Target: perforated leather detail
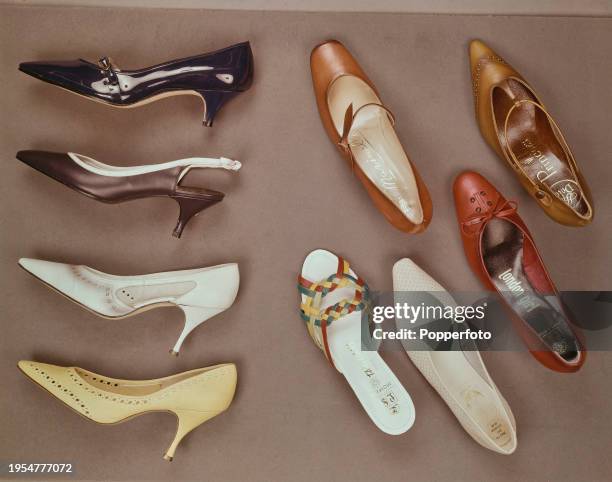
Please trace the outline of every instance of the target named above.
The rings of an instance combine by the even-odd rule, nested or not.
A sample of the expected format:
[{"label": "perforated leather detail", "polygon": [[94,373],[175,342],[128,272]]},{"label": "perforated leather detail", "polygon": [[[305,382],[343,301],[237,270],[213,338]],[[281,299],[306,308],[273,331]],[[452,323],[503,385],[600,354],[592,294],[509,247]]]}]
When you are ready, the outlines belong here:
[{"label": "perforated leather detail", "polygon": [[[73,368],[65,368],[64,375],[68,375],[69,384],[65,382],[65,376],[60,378],[64,379],[63,383],[36,363],[29,362],[29,366],[32,370],[29,374],[34,380],[55,395],[66,394],[70,399],[62,398],[67,404],[77,411],[92,418],[96,418],[87,401],[94,397],[99,398],[95,402],[105,402],[128,405],[145,405],[159,402],[174,396],[178,393],[188,391],[195,387],[227,376],[233,368],[229,366],[223,366],[182,379],[177,376],[177,380],[168,386],[164,386],[146,381],[120,381],[92,374]],[[128,391],[131,389],[137,392],[144,387],[150,387],[154,392],[149,395],[133,396],[117,393],[116,390]]]},{"label": "perforated leather detail", "polygon": [[51,385],[53,389],[63,392],[71,398],[66,401],[73,409],[85,415],[90,415],[89,407],[78,397],[78,391],[73,387],[63,385],[54,377],[43,369],[39,368],[36,364],[30,363],[30,367],[34,370],[35,375],[40,379],[43,384],[47,386]]},{"label": "perforated leather detail", "polygon": [[128,286],[120,288],[115,291],[116,298],[126,305],[132,307],[138,306],[160,300],[173,300],[188,293],[196,287],[197,283],[193,281],[158,284],[149,286]]},{"label": "perforated leather detail", "polygon": [[214,370],[204,372],[187,379],[181,380],[169,386],[164,388],[159,385],[150,385],[157,388],[156,392],[147,396],[129,396],[120,394],[110,390],[114,388],[126,390],[143,388],[136,381],[132,382],[119,383],[115,380],[89,374],[85,372],[78,373],[73,369],[68,369],[70,378],[83,390],[95,396],[112,402],[129,405],[137,405],[158,402],[174,395],[178,392],[187,391],[195,386],[210,382],[212,380],[218,379],[227,375],[230,369],[227,367],[221,367]]}]

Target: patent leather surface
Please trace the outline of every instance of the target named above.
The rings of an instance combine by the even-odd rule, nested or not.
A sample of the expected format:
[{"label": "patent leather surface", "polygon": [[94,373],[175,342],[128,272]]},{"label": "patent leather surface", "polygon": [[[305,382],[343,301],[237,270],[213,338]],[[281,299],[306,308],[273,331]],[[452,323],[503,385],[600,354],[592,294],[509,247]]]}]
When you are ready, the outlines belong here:
[{"label": "patent leather surface", "polygon": [[594,217],[593,201],[589,188],[559,127],[534,90],[524,77],[488,46],[479,40],[473,40],[470,44],[470,58],[476,118],[481,132],[485,140],[514,171],[522,185],[548,215],[559,223],[572,226],[583,226],[590,223]]},{"label": "patent leather surface", "polygon": [[172,61],[137,70],[125,70],[117,68],[108,58],[104,57],[96,64],[85,60],[25,62],[19,65],[19,70],[34,77],[82,95],[119,106],[128,106],[141,102],[160,94],[184,91],[205,92],[239,92],[247,90],[251,85],[253,77],[253,57],[249,42],[244,42],[214,52]]},{"label": "patent leather surface", "polygon": [[564,308],[559,293],[549,275],[527,227],[516,211],[516,203],[507,201],[499,191],[480,174],[468,171],[456,177],[453,188],[456,210],[465,253],[471,268],[487,289],[498,293],[509,310],[515,328],[535,358],[550,369],[562,372],[575,372],[582,366],[586,358],[586,351],[579,331]]},{"label": "patent leather surface", "polygon": [[[409,171],[412,183],[415,187],[410,186],[405,191],[412,191],[412,197],[416,199],[416,203],[390,199],[392,195],[403,191],[405,186],[396,186],[401,169],[390,168],[387,162],[381,163],[372,158],[369,163],[377,172],[384,172],[384,178],[375,183],[376,178],[368,175],[355,160],[349,140],[349,133],[360,120],[357,114],[363,115],[366,106],[371,113],[377,110],[381,115],[377,118],[384,122],[388,114],[392,118],[388,110],[382,103],[375,87],[350,53],[341,43],[335,40],[329,40],[315,47],[312,52],[310,61],[314,91],[319,112],[323,125],[329,137],[350,165],[352,171],[364,186],[375,205],[392,225],[407,233],[419,233],[426,229],[432,217],[432,203],[427,189],[418,172],[403,150],[396,138],[392,145],[402,150],[400,163],[407,159],[407,164],[399,167]],[[359,104],[355,98],[350,101],[354,103],[344,116],[344,126],[335,124],[331,114],[329,101],[332,87],[340,94],[352,95],[337,82],[340,78],[353,80],[367,89],[369,95],[374,97],[370,105]],[[403,204],[421,204],[413,211],[418,212],[418,216],[412,216],[413,220],[397,207]],[[371,153],[387,152],[387,146],[371,145]],[[384,138],[397,137],[386,126]],[[393,185],[384,192],[384,186]],[[401,156],[393,155],[394,161]]]},{"label": "patent leather surface", "polygon": [[[155,196],[168,196],[177,192],[180,173],[185,169],[179,166],[169,169],[131,176],[102,176],[85,169],[73,161],[69,154],[43,151],[19,151],[16,158],[40,172],[83,194],[103,202],[114,203]],[[221,201],[225,195],[221,192],[200,188],[198,194],[214,202]]]}]

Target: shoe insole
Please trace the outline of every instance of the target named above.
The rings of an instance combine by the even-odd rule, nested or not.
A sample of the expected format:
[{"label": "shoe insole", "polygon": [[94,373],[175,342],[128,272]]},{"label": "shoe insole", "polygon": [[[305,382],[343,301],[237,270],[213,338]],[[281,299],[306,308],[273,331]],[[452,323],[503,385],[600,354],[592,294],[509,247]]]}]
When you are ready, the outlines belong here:
[{"label": "shoe insole", "polygon": [[528,102],[521,103],[510,113],[506,138],[504,132],[507,114],[515,103],[522,100],[538,101],[525,86],[515,80],[509,79],[495,87],[492,94],[493,108],[499,137],[514,154],[523,170],[532,181],[546,185],[558,198],[579,215],[585,217],[590,215],[590,208],[578,181],[570,169],[568,157],[560,142],[554,127],[542,109]]},{"label": "shoe insole", "polygon": [[569,325],[560,303],[539,262],[535,248],[518,227],[506,220],[495,218],[486,224],[483,234],[482,243],[483,259],[487,270],[497,289],[504,299],[520,318],[525,321],[536,334],[546,348],[570,363],[578,360],[579,344]]},{"label": "shoe insole", "polygon": [[463,352],[458,351],[430,352],[432,363],[440,379],[455,401],[480,429],[484,435],[492,443],[503,451],[515,446],[514,429],[510,427],[510,421],[498,394],[480,375],[469,362]]},{"label": "shoe insole", "polygon": [[[367,106],[356,114],[349,136],[349,142],[355,161],[361,169],[380,191],[415,225],[423,222],[423,213],[413,169],[386,111],[376,106]],[[356,76],[346,75],[338,78],[330,86],[328,96],[328,104],[331,116],[338,133],[342,135],[346,110],[352,104],[354,113],[363,105],[372,103],[381,104],[380,100],[370,86]]]},{"label": "shoe insole", "polygon": [[[393,436],[406,432],[414,424],[415,412],[413,403],[408,393],[381,357],[377,351],[362,351],[362,329],[361,312],[354,312],[335,321],[328,326],[327,333],[329,348],[334,365],[344,376],[370,418],[380,430]],[[324,280],[337,271],[339,259],[334,254],[323,250],[316,250],[309,254],[303,264],[302,277],[312,281]],[[332,305],[344,299],[352,299],[356,291],[352,288],[338,288],[325,296],[323,308]],[[356,276],[351,270],[351,275]]]}]

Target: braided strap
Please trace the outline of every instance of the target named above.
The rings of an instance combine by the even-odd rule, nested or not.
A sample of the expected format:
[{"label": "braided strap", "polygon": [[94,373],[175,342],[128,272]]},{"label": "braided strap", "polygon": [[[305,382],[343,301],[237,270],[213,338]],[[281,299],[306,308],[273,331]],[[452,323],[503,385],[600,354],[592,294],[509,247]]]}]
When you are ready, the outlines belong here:
[{"label": "braided strap", "polygon": [[[325,353],[327,360],[334,366],[327,340],[327,327],[332,323],[342,317],[357,311],[363,311],[367,314],[370,301],[370,289],[363,279],[350,274],[350,267],[347,261],[339,257],[337,272],[322,281],[313,282],[298,275],[298,290],[303,300],[300,306],[301,316],[307,326],[310,335],[314,342]],[[325,296],[339,288],[352,288],[355,292],[352,299],[344,299],[326,308],[322,308]]]}]

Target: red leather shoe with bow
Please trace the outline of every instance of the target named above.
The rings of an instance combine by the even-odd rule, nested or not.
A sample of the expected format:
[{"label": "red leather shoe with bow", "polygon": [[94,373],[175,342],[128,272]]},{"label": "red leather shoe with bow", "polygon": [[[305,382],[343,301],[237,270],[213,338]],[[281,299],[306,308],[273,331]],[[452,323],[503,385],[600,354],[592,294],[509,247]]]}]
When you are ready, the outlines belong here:
[{"label": "red leather shoe with bow", "polygon": [[457,216],[460,227],[465,253],[472,270],[477,274],[486,288],[496,292],[502,298],[512,319],[514,327],[534,357],[545,366],[558,372],[575,372],[585,363],[586,351],[578,329],[574,326],[548,273],[528,229],[516,211],[517,203],[506,200],[497,189],[478,173],[468,171],[461,174],[455,180],[453,189]]}]

